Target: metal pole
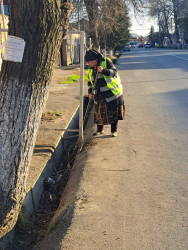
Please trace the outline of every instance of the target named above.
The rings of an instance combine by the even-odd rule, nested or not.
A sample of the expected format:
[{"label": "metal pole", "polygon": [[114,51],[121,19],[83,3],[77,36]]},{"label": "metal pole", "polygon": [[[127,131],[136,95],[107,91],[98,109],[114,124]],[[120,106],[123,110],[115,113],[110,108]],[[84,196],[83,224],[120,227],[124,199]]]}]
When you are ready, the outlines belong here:
[{"label": "metal pole", "polygon": [[80,100],[79,117],[79,146],[80,150],[82,149],[84,141],[83,132],[83,107],[84,89],[84,34],[86,34],[82,31],[80,31],[81,42],[80,59]]},{"label": "metal pole", "polygon": [[80,36],[81,43],[80,50],[80,99],[79,116],[79,142],[78,140],[80,150],[82,149],[84,141],[83,130],[83,108],[84,90],[84,54],[85,36],[85,32],[83,31],[67,31],[67,34],[79,34]]},{"label": "metal pole", "polygon": [[0,29],[0,32],[8,32],[8,29]]}]

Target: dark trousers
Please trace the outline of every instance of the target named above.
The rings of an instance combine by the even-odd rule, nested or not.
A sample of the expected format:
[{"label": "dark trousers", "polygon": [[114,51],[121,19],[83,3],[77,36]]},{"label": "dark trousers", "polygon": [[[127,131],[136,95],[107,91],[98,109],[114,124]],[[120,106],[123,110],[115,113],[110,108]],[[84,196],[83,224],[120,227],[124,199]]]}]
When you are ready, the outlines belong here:
[{"label": "dark trousers", "polygon": [[[114,133],[112,132],[117,132],[118,125],[118,121],[117,121],[111,124],[111,132]],[[104,126],[105,125],[97,125],[97,131],[100,132],[103,130]]]}]

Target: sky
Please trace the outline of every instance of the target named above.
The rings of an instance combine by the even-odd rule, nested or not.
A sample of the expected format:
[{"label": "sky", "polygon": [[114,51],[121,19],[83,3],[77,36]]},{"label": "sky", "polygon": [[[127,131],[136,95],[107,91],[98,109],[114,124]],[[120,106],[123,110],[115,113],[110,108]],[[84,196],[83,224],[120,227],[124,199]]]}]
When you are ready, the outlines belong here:
[{"label": "sky", "polygon": [[153,20],[149,17],[146,15],[135,18],[135,16],[133,12],[131,12],[130,17],[130,18],[132,25],[130,29],[130,33],[135,33],[139,35],[145,36],[149,34],[151,27],[152,24],[154,27],[154,31],[158,31],[158,27],[157,22]]}]

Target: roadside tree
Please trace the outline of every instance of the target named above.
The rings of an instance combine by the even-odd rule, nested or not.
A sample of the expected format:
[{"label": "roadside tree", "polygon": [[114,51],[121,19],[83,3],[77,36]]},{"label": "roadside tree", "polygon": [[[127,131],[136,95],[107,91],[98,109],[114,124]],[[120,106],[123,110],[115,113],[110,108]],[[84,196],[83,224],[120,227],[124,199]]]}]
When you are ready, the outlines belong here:
[{"label": "roadside tree", "polygon": [[98,0],[100,1],[95,0],[91,2],[90,0],[84,0],[86,7],[88,16],[89,24],[89,34],[92,40],[94,49],[98,49],[101,45],[101,49],[105,49],[106,41],[108,35],[113,31],[114,27],[116,24],[117,17],[123,13],[121,12],[127,11],[127,5],[131,5],[135,10],[137,13],[144,6],[145,0]]},{"label": "roadside tree", "polygon": [[180,19],[184,16],[185,12],[185,7],[187,0],[170,0],[172,1],[173,15],[174,22],[175,28],[175,33],[176,41],[179,42],[180,35],[179,34],[179,27],[178,29],[179,23],[179,19]]},{"label": "roadside tree", "polygon": [[91,0],[84,0],[86,7],[88,16],[89,24],[89,35],[91,39],[93,44],[93,48],[98,49],[99,47],[99,42],[98,27],[99,23],[98,22],[99,18],[99,14],[98,10],[99,8],[99,4],[97,0],[89,1]]},{"label": "roadside tree", "polygon": [[188,44],[188,2],[187,0],[185,7],[185,13],[186,13],[184,17],[183,18],[183,24],[184,34],[184,38],[187,44]]},{"label": "roadside tree", "polygon": [[[113,37],[112,40],[116,39],[116,47],[120,45],[121,46],[123,42],[125,44],[127,41],[127,37],[129,36],[129,32],[128,27],[130,26],[127,8],[126,4],[122,1],[116,0],[110,0],[112,1],[107,0],[103,0],[102,2],[101,0],[101,5],[100,12],[101,10],[100,21],[99,30],[98,30],[100,42],[100,46],[101,50],[106,50],[106,44],[107,46],[109,36]],[[117,37],[117,32],[119,33]],[[126,40],[126,42],[123,41]]]},{"label": "roadside tree", "polygon": [[[154,18],[157,18],[159,26],[161,38],[168,37],[171,43],[170,28],[171,30],[174,22],[174,30],[176,42],[180,41],[179,40],[179,31],[178,27],[179,25],[179,21],[184,15],[185,17],[185,7],[187,0],[150,0],[148,1],[149,7],[149,15]],[[172,29],[171,32],[172,34]]]},{"label": "roadside tree", "polygon": [[120,49],[128,43],[129,39],[129,28],[130,24],[129,21],[128,12],[126,11],[126,7],[124,7],[125,11],[124,13],[119,14],[116,18],[116,26],[115,24],[111,32],[111,33],[108,34],[107,39],[107,45],[109,46],[110,50],[111,51]]},{"label": "roadside tree", "polygon": [[[88,17],[85,4],[84,1],[85,0],[72,0],[73,9],[69,20],[70,20],[70,24],[75,25],[73,26],[79,30],[83,30],[85,31],[85,21],[87,18]],[[84,27],[80,27],[82,26],[81,23],[82,25],[82,20],[84,20],[84,25],[83,25]]]},{"label": "roadside tree", "polygon": [[[171,0],[166,0],[168,1],[162,0],[150,0],[149,3],[149,15],[154,18],[157,18],[160,29],[160,35],[161,41],[165,38],[163,37],[168,37],[171,43],[171,38],[169,30],[170,24],[171,26],[172,11],[172,7]],[[160,44],[160,41],[159,42]]]},{"label": "roadside tree", "polygon": [[22,63],[4,61],[2,67],[0,79],[0,239],[0,248],[3,248],[5,235],[12,230],[17,220],[18,214],[22,205],[25,194],[25,189],[29,166],[41,117],[48,95],[50,83],[56,59],[57,53],[60,47],[62,38],[65,34],[71,9],[71,3],[67,0],[58,0],[54,1],[48,0],[8,0],[9,16],[9,35],[17,36],[24,39],[26,43],[25,50]]}]

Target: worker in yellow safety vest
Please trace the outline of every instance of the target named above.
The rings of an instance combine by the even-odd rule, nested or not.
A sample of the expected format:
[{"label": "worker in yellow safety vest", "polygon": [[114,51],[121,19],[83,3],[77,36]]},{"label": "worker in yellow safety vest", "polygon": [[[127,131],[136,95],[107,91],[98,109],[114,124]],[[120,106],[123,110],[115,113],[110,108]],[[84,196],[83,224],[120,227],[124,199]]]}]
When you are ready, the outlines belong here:
[{"label": "worker in yellow safety vest", "polygon": [[88,90],[89,98],[94,100],[95,106],[94,117],[94,121],[97,125],[97,129],[94,135],[99,135],[104,133],[104,125],[111,124],[111,137],[117,137],[118,120],[123,120],[125,116],[125,108],[123,96],[123,90],[120,78],[116,68],[112,62],[109,58],[104,58],[100,53],[95,50],[86,51],[85,60],[89,66],[88,73]]}]

